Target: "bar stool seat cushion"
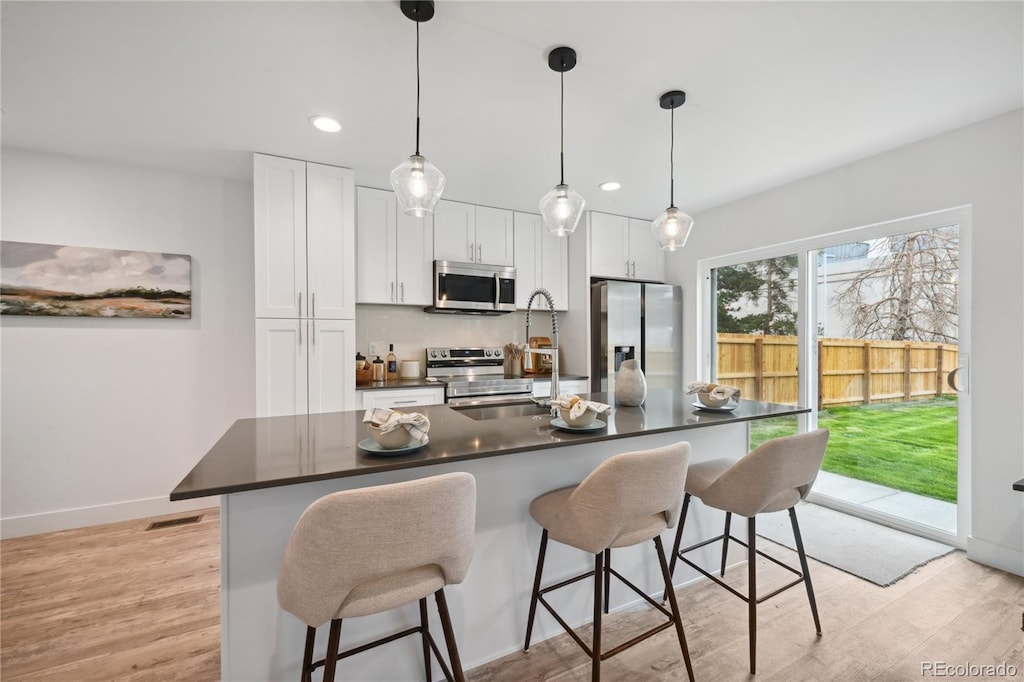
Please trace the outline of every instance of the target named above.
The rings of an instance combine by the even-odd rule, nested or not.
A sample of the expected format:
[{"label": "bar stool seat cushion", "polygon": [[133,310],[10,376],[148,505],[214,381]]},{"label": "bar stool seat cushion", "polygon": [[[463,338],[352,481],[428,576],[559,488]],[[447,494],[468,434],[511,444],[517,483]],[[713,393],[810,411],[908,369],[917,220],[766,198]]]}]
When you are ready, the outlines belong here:
[{"label": "bar stool seat cushion", "polygon": [[[577,529],[585,519],[579,519],[568,506],[569,499],[578,486],[572,486],[547,492],[531,502],[529,510],[531,516],[539,525],[548,530],[550,538],[567,545],[586,550],[577,539]],[[614,548],[626,547],[651,539],[668,528],[668,520],[665,513],[657,513],[651,515],[629,519],[607,547]]]},{"label": "bar stool seat cushion", "polygon": [[727,470],[738,460],[731,458],[720,458],[698,463],[692,463],[689,467],[685,483],[685,493],[699,497]]},{"label": "bar stool seat cushion", "polygon": [[445,586],[445,578],[439,567],[435,564],[418,567],[363,583],[353,588],[338,611],[337,618],[349,618],[375,614],[414,602],[431,595]]}]

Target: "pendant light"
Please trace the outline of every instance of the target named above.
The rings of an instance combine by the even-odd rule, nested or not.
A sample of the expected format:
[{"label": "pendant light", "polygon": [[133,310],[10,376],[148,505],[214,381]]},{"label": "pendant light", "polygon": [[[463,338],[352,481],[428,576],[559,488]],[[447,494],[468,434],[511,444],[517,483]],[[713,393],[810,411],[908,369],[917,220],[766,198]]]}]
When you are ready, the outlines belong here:
[{"label": "pendant light", "polygon": [[685,92],[677,90],[664,93],[660,99],[660,107],[671,111],[670,177],[670,201],[669,206],[652,224],[652,232],[663,250],[668,251],[674,251],[684,247],[694,223],[692,218],[677,208],[674,204],[674,110],[684,104],[686,97]]},{"label": "pendant light", "polygon": [[575,229],[581,217],[585,202],[581,195],[569,187],[564,180],[564,73],[572,69],[576,64],[576,52],[572,48],[563,46],[553,49],[548,56],[548,64],[551,69],[559,73],[561,78],[560,131],[560,165],[561,171],[560,182],[540,200],[539,207],[544,223],[553,235],[564,236],[571,234]]},{"label": "pendant light", "polygon": [[403,1],[399,3],[403,14],[416,23],[416,143],[415,152],[395,168],[390,175],[390,182],[406,214],[418,217],[422,217],[432,213],[444,189],[446,180],[444,175],[436,166],[420,153],[420,79],[419,56],[419,31],[420,23],[430,20],[434,14],[434,3],[430,1]]}]

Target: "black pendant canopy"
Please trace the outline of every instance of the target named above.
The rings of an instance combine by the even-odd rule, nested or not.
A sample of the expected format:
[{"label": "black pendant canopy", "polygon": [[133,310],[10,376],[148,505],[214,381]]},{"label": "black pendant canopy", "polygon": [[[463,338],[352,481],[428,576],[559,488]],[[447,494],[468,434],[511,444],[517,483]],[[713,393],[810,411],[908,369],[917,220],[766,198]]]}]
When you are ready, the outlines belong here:
[{"label": "black pendant canopy", "polygon": [[575,67],[577,60],[575,49],[565,46],[554,48],[548,55],[548,65],[554,71],[562,73],[572,70]]},{"label": "black pendant canopy", "polygon": [[406,17],[417,22],[425,22],[430,20],[434,15],[434,2],[431,0],[402,0],[400,3],[401,10]]},{"label": "black pendant canopy", "polygon": [[664,109],[674,109],[684,104],[686,100],[686,94],[684,91],[676,90],[664,93],[660,98],[660,106]]}]

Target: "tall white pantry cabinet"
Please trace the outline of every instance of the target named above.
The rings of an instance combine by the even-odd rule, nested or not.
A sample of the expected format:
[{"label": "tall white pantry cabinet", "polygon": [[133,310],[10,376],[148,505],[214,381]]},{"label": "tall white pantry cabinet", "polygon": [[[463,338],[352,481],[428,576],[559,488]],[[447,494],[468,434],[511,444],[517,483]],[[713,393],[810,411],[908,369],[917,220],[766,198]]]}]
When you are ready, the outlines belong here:
[{"label": "tall white pantry cabinet", "polygon": [[261,154],[254,154],[255,297],[257,417],[350,410],[357,408],[354,373],[355,339],[355,221],[354,175],[347,169]]}]

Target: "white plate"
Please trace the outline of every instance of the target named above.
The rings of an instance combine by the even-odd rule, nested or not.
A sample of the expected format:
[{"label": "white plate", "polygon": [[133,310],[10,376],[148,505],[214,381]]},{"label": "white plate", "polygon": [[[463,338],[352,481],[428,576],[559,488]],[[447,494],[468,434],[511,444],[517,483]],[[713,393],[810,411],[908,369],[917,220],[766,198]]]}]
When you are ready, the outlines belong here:
[{"label": "white plate", "polygon": [[738,407],[738,404],[728,404],[717,407],[706,406],[698,401],[692,403],[694,407],[707,411],[718,412],[730,412],[734,410]]},{"label": "white plate", "polygon": [[599,430],[605,428],[607,423],[599,419],[595,419],[590,425],[580,427],[572,426],[567,423],[559,417],[551,418],[550,424],[556,428],[569,431],[586,432]]},{"label": "white plate", "polygon": [[381,446],[372,438],[367,438],[360,441],[357,445],[357,447],[371,454],[383,456],[395,456],[409,453],[419,449],[425,445],[411,439],[407,445],[399,448],[386,449]]}]

